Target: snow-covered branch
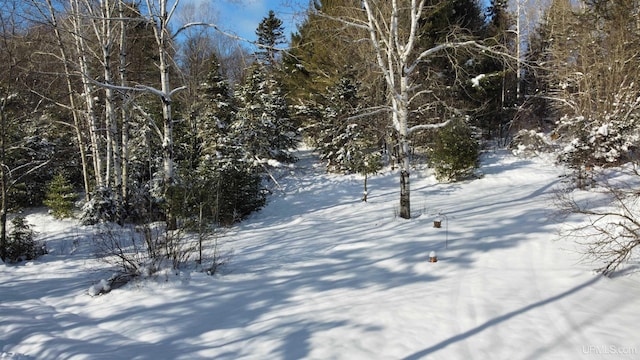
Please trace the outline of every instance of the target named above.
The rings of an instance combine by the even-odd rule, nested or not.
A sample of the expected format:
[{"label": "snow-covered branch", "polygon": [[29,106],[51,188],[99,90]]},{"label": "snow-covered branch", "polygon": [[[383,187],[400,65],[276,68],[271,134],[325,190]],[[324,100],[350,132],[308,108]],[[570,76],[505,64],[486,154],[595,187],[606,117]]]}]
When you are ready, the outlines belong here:
[{"label": "snow-covered branch", "polygon": [[22,165],[17,168],[11,170],[11,172],[14,172],[28,166],[34,166],[28,170],[24,173],[16,178],[11,180],[8,187],[12,187],[16,184],[22,179],[50,163],[53,159],[54,158],[50,158],[49,160],[43,161],[39,164],[36,165],[37,162],[32,162]]},{"label": "snow-covered branch", "polygon": [[451,122],[451,119],[450,119],[443,122],[432,124],[422,124],[410,127],[408,130],[409,135],[410,134],[416,131],[422,130],[435,129],[441,128],[446,126],[447,125]]},{"label": "snow-covered branch", "polygon": [[160,97],[163,99],[168,99],[169,97],[161,90],[151,86],[139,84],[134,86],[135,87],[125,87],[113,85],[108,85],[107,83],[106,87],[111,87],[115,89],[119,89],[125,91],[130,90],[135,91],[139,91],[148,92],[155,95]]},{"label": "snow-covered branch", "polygon": [[363,23],[359,21],[355,20],[346,19],[343,17],[330,16],[330,15],[322,13],[323,12],[319,12],[315,14],[315,15],[338,22],[342,24],[350,27],[357,28],[369,31],[369,26],[367,23]]},{"label": "snow-covered branch", "polygon": [[227,31],[221,29],[217,24],[205,22],[190,22],[183,25],[173,33],[172,38],[176,38],[180,33],[192,27],[208,27],[213,29],[219,33],[223,35],[232,39],[251,44],[259,48],[264,49],[278,51],[286,51],[288,48],[281,48],[273,47],[256,42],[237,35]]},{"label": "snow-covered branch", "polygon": [[346,120],[350,121],[379,114],[382,113],[387,113],[393,111],[390,106],[380,106],[378,107],[371,107],[360,113],[349,117]]},{"label": "snow-covered branch", "polygon": [[133,91],[140,92],[147,92],[155,95],[160,97],[165,100],[171,100],[172,96],[176,93],[183,90],[187,89],[187,86],[181,86],[176,88],[172,90],[167,94],[161,90],[151,86],[139,84],[132,87],[130,86],[123,86],[111,84],[100,82],[92,78],[87,76],[87,79],[96,85],[102,87],[107,88],[118,91],[125,92]]},{"label": "snow-covered branch", "polygon": [[133,108],[139,112],[147,121],[151,127],[153,129],[160,139],[162,139],[162,133],[161,131],[156,124],[156,123],[152,116],[147,113],[142,107],[137,104],[133,104]]}]

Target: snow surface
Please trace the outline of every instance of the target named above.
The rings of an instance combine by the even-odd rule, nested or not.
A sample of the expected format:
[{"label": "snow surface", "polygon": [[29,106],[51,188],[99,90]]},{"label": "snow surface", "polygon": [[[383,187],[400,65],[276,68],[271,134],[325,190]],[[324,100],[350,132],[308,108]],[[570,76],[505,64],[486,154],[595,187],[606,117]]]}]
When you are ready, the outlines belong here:
[{"label": "snow surface", "polygon": [[[612,279],[599,277],[589,270],[596,266],[581,262],[572,242],[557,239],[558,224],[554,223],[550,194],[563,180],[564,170],[540,159],[520,159],[503,152],[485,153],[481,179],[455,184],[438,184],[426,169],[412,171],[413,220],[398,219],[398,174],[391,172],[369,178],[369,202],[361,203],[362,177],[325,174],[307,151],[289,175],[279,180],[281,188],[264,209],[230,231],[224,239],[223,248],[234,253],[224,275],[210,276],[192,271],[131,284],[94,298],[87,293],[99,290],[110,273],[91,254],[92,229],[70,221],[55,221],[43,212],[36,212],[26,217],[47,241],[50,253],[38,260],[16,265],[0,265],[0,359],[446,359],[640,359],[640,283],[638,274],[628,270]],[[433,228],[433,219],[443,219],[442,228]],[[429,262],[429,252],[436,251],[438,262]]]}]

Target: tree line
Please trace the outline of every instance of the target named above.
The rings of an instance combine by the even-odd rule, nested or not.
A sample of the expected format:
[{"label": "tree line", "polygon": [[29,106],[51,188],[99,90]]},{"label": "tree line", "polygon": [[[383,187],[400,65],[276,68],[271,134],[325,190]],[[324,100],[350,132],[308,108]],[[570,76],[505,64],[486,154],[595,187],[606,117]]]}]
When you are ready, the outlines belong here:
[{"label": "tree line", "polygon": [[[164,221],[170,229],[195,221],[221,225],[235,222],[263,205],[267,194],[265,183],[273,164],[296,161],[291,152],[301,140],[315,149],[330,171],[371,174],[388,165],[400,169],[400,217],[411,218],[409,176],[414,162],[428,162],[442,181],[473,177],[481,144],[490,141],[522,147],[556,146],[561,159],[577,169],[593,165],[616,165],[635,157],[637,134],[639,8],[635,1],[555,0],[537,4],[545,9],[535,28],[521,29],[521,8],[511,9],[505,0],[492,0],[486,8],[475,0],[314,0],[288,42],[278,15],[271,10],[257,27],[253,52],[237,37],[224,32],[212,19],[177,19],[179,1],[153,0],[9,0],[2,3],[0,54],[3,65],[0,75],[0,146],[2,210],[2,243],[6,245],[6,213],[19,207],[41,204],[53,179],[68,181],[82,196],[84,223]],[[540,139],[539,134],[552,134],[555,145]]]}]

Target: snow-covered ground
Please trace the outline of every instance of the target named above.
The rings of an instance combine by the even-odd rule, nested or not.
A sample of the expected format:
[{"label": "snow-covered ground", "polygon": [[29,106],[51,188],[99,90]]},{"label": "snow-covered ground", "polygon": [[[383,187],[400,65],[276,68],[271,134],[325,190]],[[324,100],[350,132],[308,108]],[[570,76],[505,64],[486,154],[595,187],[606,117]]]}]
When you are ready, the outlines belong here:
[{"label": "snow-covered ground", "polygon": [[[264,209],[230,231],[224,239],[223,250],[234,253],[224,275],[211,276],[186,271],[178,276],[138,282],[97,297],[88,296],[88,289],[109,274],[91,255],[91,230],[72,221],[59,222],[38,211],[27,218],[47,241],[52,252],[39,260],[17,265],[0,265],[0,359],[489,359],[640,359],[640,274],[629,272],[611,279],[599,277],[590,270],[596,265],[581,262],[572,242],[557,239],[558,224],[554,222],[551,195],[565,171],[544,160],[516,158],[500,151],[485,155],[480,179],[454,184],[439,184],[425,171],[415,170],[412,175],[412,220],[397,218],[399,179],[395,172],[369,178],[369,202],[361,203],[362,179],[358,176],[326,175],[307,152],[287,177],[280,179],[280,187]],[[429,263],[429,252],[436,251],[439,262]],[[435,219],[443,220],[441,229],[432,227]]]}]

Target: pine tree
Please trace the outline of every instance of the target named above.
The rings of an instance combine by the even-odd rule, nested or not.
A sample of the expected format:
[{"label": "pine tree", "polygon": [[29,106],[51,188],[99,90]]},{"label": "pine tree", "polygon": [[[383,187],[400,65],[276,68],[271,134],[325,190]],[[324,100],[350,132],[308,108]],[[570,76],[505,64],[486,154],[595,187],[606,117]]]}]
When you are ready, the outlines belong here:
[{"label": "pine tree", "polygon": [[60,219],[71,217],[73,217],[73,210],[74,202],[78,195],[74,192],[73,187],[63,174],[60,173],[55,176],[49,184],[45,199],[43,202],[46,206],[50,208],[50,212],[53,217]]},{"label": "pine tree", "polygon": [[463,119],[456,119],[443,128],[439,129],[434,141],[429,150],[429,160],[430,164],[435,170],[436,176],[438,180],[447,181],[456,181],[464,179],[472,175],[474,170],[478,167],[480,151],[480,147],[473,130]]},{"label": "pine tree", "polygon": [[364,163],[370,158],[370,154],[379,151],[377,146],[379,141],[373,128],[370,123],[370,118],[358,116],[362,105],[362,99],[358,96],[359,88],[353,79],[345,77],[329,90],[321,106],[316,111],[317,117],[307,130],[310,133],[314,134],[310,141],[319,153],[321,159],[325,160],[330,171],[365,172]]},{"label": "pine tree", "polygon": [[268,67],[275,67],[278,61],[277,56],[278,53],[277,46],[285,43],[284,30],[281,19],[277,18],[273,10],[269,10],[268,17],[263,18],[256,30],[257,42],[260,46],[260,48],[256,54],[256,56],[259,62]]},{"label": "pine tree", "polygon": [[291,118],[283,91],[279,82],[267,68],[256,63],[250,70],[249,77],[246,82],[236,93],[236,97],[241,105],[238,111],[236,120],[232,126],[232,137],[244,145],[248,154],[258,161],[266,161],[271,159],[281,161],[290,161],[294,160],[289,150],[295,147],[297,142],[297,131]]},{"label": "pine tree", "polygon": [[31,260],[46,253],[46,249],[43,245],[41,248],[35,239],[36,234],[32,227],[23,216],[16,216],[11,220],[12,228],[8,237],[7,252],[6,260],[10,262],[18,262],[24,260]]},{"label": "pine tree", "polygon": [[[505,139],[508,135],[508,126],[514,118],[517,108],[521,103],[519,97],[518,71],[516,62],[511,63],[503,59],[488,56],[480,59],[471,70],[475,81],[467,83],[467,89],[474,107],[476,109],[473,113],[477,124],[490,138],[499,139]],[[505,51],[518,56],[518,35],[513,33],[513,28],[516,24],[515,17],[508,12],[508,1],[502,0],[492,0],[487,11],[488,24],[483,35],[486,42],[500,47]]]},{"label": "pine tree", "polygon": [[[377,106],[385,102],[384,81],[378,72],[373,69],[367,57],[370,52],[369,45],[364,41],[355,41],[367,37],[357,29],[335,25],[337,24],[327,16],[345,16],[347,12],[353,12],[353,19],[361,15],[359,8],[360,1],[356,0],[328,1],[330,0],[315,1],[315,9],[309,11],[303,23],[298,26],[297,33],[292,34],[290,49],[283,57],[284,72],[283,81],[290,104],[296,104],[298,112],[294,114],[305,129],[309,126],[314,126],[315,118],[309,118],[308,112],[314,112],[319,105],[329,105],[324,103],[328,96],[328,91],[345,78],[358,79],[361,108]],[[384,115],[378,113],[377,117],[369,116],[369,126],[374,127],[381,133],[385,133]],[[306,132],[306,137],[312,137],[316,135]],[[317,10],[321,10],[323,15],[319,15]]]},{"label": "pine tree", "polygon": [[[507,122],[508,115],[501,114],[507,102],[503,93],[506,65],[502,59],[479,53],[458,49],[442,52],[429,61],[419,64],[423,87],[430,89],[415,101],[421,119],[447,119],[465,114],[469,114],[474,122],[491,136],[499,136],[501,124]],[[506,2],[502,0],[493,0],[485,16],[476,0],[462,0],[448,1],[430,0],[430,10],[424,12],[420,32],[420,49],[426,49],[448,42],[454,37],[458,40],[466,39],[481,40],[487,44],[497,46],[507,41],[499,36],[505,36],[509,26],[509,18],[506,9]],[[424,132],[416,135],[415,143],[428,142],[430,134]]]},{"label": "pine tree", "polygon": [[232,127],[237,120],[238,109],[237,100],[231,91],[227,80],[222,77],[220,66],[216,58],[212,56],[211,66],[207,78],[207,83],[201,87],[202,101],[206,104],[204,113],[201,136],[204,140],[203,153],[196,175],[200,180],[199,188],[203,191],[202,196],[208,200],[206,214],[219,224],[229,224],[239,220],[264,205],[265,198],[261,190],[262,173],[255,162],[244,149],[244,144],[241,139],[236,138],[232,132]]},{"label": "pine tree", "polygon": [[227,80],[222,77],[221,72],[221,66],[217,56],[212,54],[209,60],[210,67],[206,78],[206,82],[199,87],[199,99],[198,104],[200,105],[199,136],[203,141],[203,154],[213,155],[217,152],[218,141],[220,137],[225,136],[231,123],[234,121],[237,110],[237,105]]},{"label": "pine tree", "polygon": [[232,125],[236,122],[237,104],[227,80],[221,75],[220,64],[216,55],[212,54],[209,59],[209,69],[205,80],[198,88],[198,96],[192,108],[190,116],[194,129],[190,132],[193,144],[190,156],[184,160],[188,166],[180,166],[179,184],[172,189],[171,200],[179,210],[179,217],[203,227],[203,223],[230,224],[241,219],[264,204],[264,195],[261,188],[261,173],[255,161],[244,148],[243,139],[236,138],[232,131]]}]

